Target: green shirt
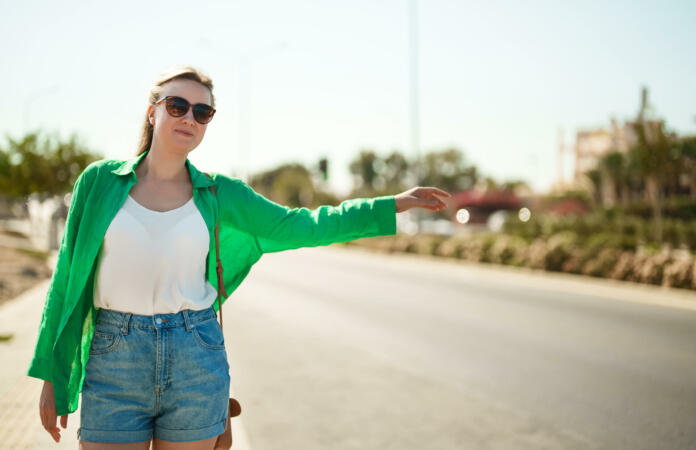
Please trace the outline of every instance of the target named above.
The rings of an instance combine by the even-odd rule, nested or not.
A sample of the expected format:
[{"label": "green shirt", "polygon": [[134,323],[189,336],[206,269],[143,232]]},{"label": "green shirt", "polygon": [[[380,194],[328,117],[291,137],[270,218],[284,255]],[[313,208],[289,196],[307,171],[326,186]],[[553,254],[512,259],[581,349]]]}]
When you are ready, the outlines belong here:
[{"label": "green shirt", "polygon": [[[99,254],[107,228],[125,201],[130,190],[138,182],[134,169],[148,152],[125,161],[106,159],[93,162],[81,173],[75,183],[54,273],[48,289],[34,354],[27,375],[52,382],[58,416],[74,412],[77,408],[96,319],[96,309],[93,303],[93,282]],[[185,163],[193,184],[193,200],[209,229],[210,243],[206,263],[206,278],[217,290],[215,224],[217,219],[219,229],[220,257],[224,271],[223,285],[228,296],[238,287],[262,254],[304,247],[311,247],[381,235],[396,234],[395,196],[349,199],[336,206],[322,205],[315,209],[291,208],[275,203],[256,192],[242,180],[211,172],[212,179],[196,169],[187,158]],[[208,189],[212,184],[215,188],[216,196]],[[213,306],[217,312],[218,306],[216,301]]]}]

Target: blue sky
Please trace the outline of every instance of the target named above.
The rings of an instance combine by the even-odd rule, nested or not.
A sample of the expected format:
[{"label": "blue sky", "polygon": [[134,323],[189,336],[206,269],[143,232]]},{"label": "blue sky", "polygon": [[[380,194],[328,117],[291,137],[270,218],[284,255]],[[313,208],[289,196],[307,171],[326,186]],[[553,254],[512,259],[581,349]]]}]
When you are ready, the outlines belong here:
[{"label": "blue sky", "polygon": [[[134,154],[150,82],[168,66],[188,62],[206,71],[214,80],[218,112],[201,145],[191,153],[190,159],[201,169],[236,174],[270,168],[291,160],[313,165],[321,156],[329,157],[331,184],[341,194],[351,187],[347,164],[362,148],[384,153],[397,149],[413,155],[409,118],[408,1],[259,1],[191,2],[1,1],[0,36],[3,57],[0,80],[5,90],[0,107],[0,134],[16,137],[37,126],[66,136],[76,132],[88,146],[110,158],[126,158]],[[620,121],[633,117],[638,109],[641,85],[649,86],[651,102],[669,127],[683,134],[696,132],[696,2],[596,1],[418,1],[420,68],[420,137],[422,151],[459,147],[483,172],[499,180],[525,179],[537,190],[546,190],[557,177],[558,129],[562,129],[569,145],[578,129],[606,126],[612,116]]]}]

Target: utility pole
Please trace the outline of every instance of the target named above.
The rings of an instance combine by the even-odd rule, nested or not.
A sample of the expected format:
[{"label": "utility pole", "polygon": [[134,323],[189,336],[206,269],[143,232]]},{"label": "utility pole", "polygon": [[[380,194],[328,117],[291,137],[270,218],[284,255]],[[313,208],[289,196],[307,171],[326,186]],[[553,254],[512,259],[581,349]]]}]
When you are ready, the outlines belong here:
[{"label": "utility pole", "polygon": [[[419,95],[418,60],[419,56],[418,49],[418,27],[417,0],[409,0],[409,50],[410,72],[410,114],[411,144],[413,152],[415,156],[416,184],[420,185],[423,178],[420,149],[420,134],[419,111]],[[421,219],[422,215],[416,207],[414,210],[417,219],[418,231],[420,233],[422,229]]]}]

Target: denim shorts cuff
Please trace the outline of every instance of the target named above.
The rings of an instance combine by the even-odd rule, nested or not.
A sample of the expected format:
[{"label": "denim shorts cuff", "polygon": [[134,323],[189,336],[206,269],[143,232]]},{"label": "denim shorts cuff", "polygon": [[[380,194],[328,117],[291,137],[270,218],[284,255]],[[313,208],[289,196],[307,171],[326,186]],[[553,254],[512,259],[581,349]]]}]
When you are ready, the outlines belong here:
[{"label": "denim shorts cuff", "polygon": [[208,427],[195,429],[168,429],[160,427],[156,427],[154,434],[154,437],[161,440],[175,442],[184,442],[204,440],[221,434],[225,431],[225,427],[228,419],[226,416],[224,420]]},{"label": "denim shorts cuff", "polygon": [[152,429],[139,430],[93,430],[80,427],[78,431],[79,440],[90,442],[115,443],[130,443],[148,441],[152,439],[153,431]]}]

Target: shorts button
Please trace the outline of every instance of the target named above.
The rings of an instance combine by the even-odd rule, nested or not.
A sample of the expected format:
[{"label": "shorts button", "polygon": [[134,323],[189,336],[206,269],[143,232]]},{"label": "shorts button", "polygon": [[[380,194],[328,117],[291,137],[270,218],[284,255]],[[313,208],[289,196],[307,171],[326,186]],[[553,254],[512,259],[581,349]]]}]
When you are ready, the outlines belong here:
[{"label": "shorts button", "polygon": [[161,324],[162,322],[163,321],[159,318],[156,318],[155,322],[158,324]]}]

